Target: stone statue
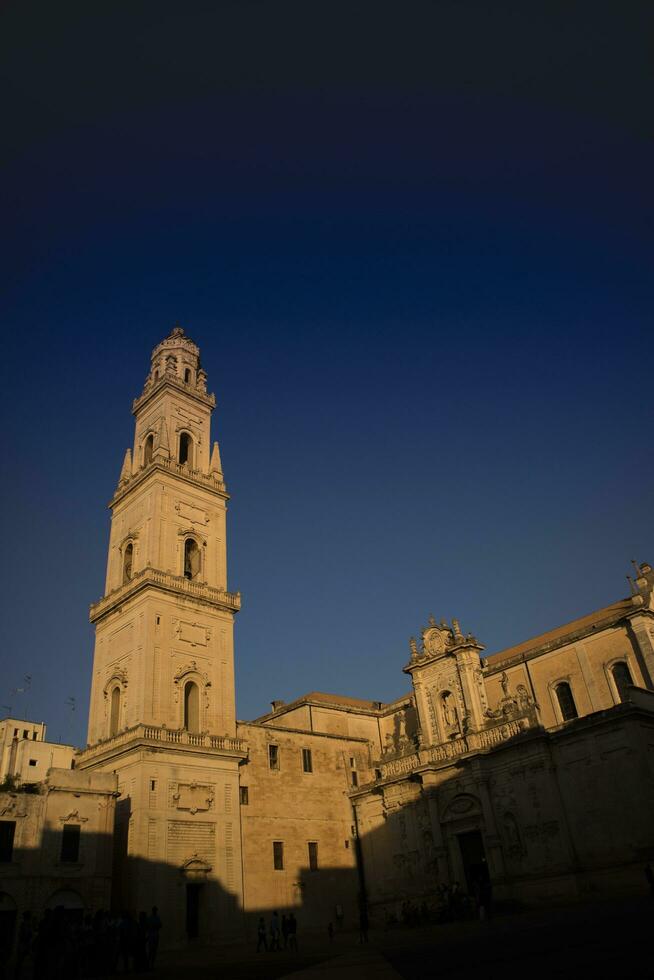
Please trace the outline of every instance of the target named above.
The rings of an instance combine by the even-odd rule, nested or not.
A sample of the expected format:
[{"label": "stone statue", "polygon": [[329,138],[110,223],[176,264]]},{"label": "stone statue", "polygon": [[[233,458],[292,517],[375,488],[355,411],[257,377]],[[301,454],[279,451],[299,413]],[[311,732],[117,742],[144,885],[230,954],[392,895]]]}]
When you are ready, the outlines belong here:
[{"label": "stone statue", "polygon": [[450,727],[456,723],[456,710],[453,704],[453,696],[449,693],[447,693],[442,696],[442,712],[444,721],[446,726]]},{"label": "stone statue", "polygon": [[504,697],[509,697],[509,680],[507,675],[505,671],[503,671],[500,678],[500,682]]}]

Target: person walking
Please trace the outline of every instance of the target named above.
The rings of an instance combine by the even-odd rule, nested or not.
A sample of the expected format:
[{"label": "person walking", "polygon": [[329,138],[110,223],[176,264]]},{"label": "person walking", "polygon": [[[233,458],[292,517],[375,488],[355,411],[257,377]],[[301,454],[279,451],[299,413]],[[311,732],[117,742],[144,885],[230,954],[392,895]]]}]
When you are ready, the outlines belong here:
[{"label": "person walking", "polygon": [[150,915],[147,920],[147,965],[150,970],[154,968],[159,942],[160,933],[162,926],[162,922],[159,915],[157,906],[153,906]]},{"label": "person walking", "polygon": [[273,911],[270,923],[270,929],[271,943],[270,947],[271,951],[280,950],[280,924],[277,910]]},{"label": "person walking", "polygon": [[260,917],[258,922],[257,933],[258,939],[256,953],[260,952],[262,947],[264,951],[268,951],[265,922],[263,917]]},{"label": "person walking", "polygon": [[289,936],[289,948],[297,952],[298,948],[297,941],[297,921],[295,915],[291,912],[288,922]]}]

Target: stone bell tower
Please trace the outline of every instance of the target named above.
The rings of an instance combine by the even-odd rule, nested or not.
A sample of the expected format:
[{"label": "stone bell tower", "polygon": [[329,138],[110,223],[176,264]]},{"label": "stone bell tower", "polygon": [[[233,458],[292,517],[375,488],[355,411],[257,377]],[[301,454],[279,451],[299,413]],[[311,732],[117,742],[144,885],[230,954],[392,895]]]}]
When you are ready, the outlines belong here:
[{"label": "stone bell tower", "polygon": [[226,492],[217,442],[211,443],[210,423],[216,396],[207,393],[207,376],[200,364],[199,349],[178,326],[154,350],[142,395],[134,401],[135,431],[133,448],[126,451],[116,491],[109,505],[112,515],[105,594],[90,610],[96,633],[87,745],[77,765],[118,772],[121,795],[118,805],[116,903],[136,910],[158,904],[174,945],[197,935],[207,940],[226,938],[233,932],[242,892],[238,806],[238,768],[246,753],[236,737],[233,640],[234,617],[240,607],[240,596],[227,591],[226,544]]}]

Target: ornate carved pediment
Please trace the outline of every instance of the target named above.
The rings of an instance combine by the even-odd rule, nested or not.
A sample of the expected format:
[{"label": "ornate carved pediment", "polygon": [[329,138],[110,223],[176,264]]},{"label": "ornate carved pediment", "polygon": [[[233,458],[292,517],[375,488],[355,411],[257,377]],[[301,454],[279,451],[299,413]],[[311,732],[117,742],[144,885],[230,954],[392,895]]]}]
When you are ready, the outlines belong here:
[{"label": "ornate carved pediment", "polygon": [[123,690],[127,688],[128,684],[128,679],[126,671],[119,669],[115,669],[107,680],[103,688],[103,693],[105,700],[108,699],[108,695],[110,690],[116,683],[120,685]]},{"label": "ornate carved pediment", "polygon": [[80,816],[78,810],[74,810],[66,815],[59,818],[60,823],[64,824],[68,823],[77,824],[82,824],[88,822],[88,818]]},{"label": "ornate carved pediment", "polygon": [[450,652],[454,652],[456,648],[473,645],[479,649],[483,649],[471,634],[464,635],[461,630],[458,619],[453,619],[451,627],[444,619],[438,624],[433,615],[430,615],[428,626],[421,630],[422,643],[420,648],[414,637],[410,637],[411,662],[405,670],[409,670],[414,666],[426,660],[434,659]]},{"label": "ornate carved pediment", "polygon": [[443,814],[442,821],[449,821],[471,816],[481,813],[481,807],[478,798],[471,794],[465,793],[454,796],[446,806]]},{"label": "ornate carved pediment", "polygon": [[195,852],[187,859],[182,863],[181,870],[187,877],[194,878],[205,878],[212,870],[212,866],[202,858]]}]

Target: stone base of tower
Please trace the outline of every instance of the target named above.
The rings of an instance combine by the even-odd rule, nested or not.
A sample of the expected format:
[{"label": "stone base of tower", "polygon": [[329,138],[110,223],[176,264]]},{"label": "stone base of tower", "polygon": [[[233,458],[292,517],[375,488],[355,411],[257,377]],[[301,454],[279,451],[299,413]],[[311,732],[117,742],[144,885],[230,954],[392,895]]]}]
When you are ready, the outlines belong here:
[{"label": "stone base of tower", "polygon": [[120,796],[116,806],[112,907],[115,912],[126,910],[136,915],[157,905],[162,921],[161,948],[178,948],[190,942],[213,945],[242,939],[242,902],[241,843],[239,813],[239,764],[246,756],[242,743],[237,739],[141,725],[87,749],[77,757],[77,768],[116,772]]}]

